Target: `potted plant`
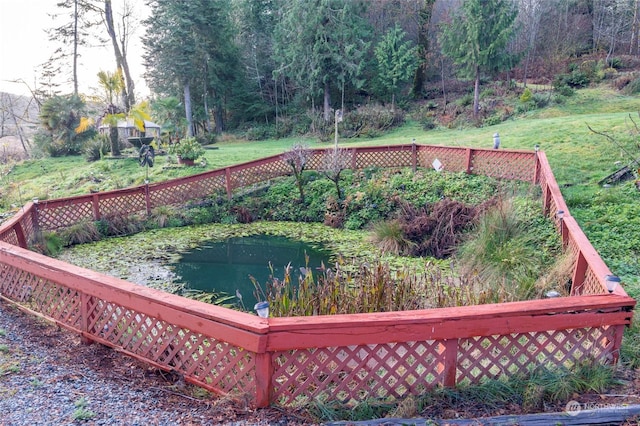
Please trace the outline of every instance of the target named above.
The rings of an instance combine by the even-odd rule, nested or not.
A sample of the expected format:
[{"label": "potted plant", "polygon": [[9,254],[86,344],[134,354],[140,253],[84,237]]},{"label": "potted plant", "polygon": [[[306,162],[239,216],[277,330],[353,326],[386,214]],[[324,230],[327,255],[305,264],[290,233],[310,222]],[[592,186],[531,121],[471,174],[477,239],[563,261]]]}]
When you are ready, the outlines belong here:
[{"label": "potted plant", "polygon": [[169,146],[168,154],[176,155],[180,164],[193,165],[198,158],[204,155],[205,151],[201,144],[193,137],[182,138],[178,143]]}]

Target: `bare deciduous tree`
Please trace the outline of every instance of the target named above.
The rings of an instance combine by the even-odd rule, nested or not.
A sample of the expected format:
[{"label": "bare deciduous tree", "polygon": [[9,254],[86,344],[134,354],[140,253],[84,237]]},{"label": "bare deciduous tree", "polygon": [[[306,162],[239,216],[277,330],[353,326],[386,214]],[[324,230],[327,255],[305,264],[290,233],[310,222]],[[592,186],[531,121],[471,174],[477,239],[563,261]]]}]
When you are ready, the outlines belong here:
[{"label": "bare deciduous tree", "polygon": [[292,149],[286,152],[282,156],[282,158],[292,169],[300,195],[300,201],[304,203],[304,188],[303,173],[313,155],[313,151],[304,143],[297,143],[293,145]]},{"label": "bare deciduous tree", "polygon": [[338,200],[342,200],[342,192],[339,183],[342,172],[351,166],[354,154],[353,151],[343,148],[336,147],[327,149],[324,154],[321,172],[330,180],[335,184]]}]

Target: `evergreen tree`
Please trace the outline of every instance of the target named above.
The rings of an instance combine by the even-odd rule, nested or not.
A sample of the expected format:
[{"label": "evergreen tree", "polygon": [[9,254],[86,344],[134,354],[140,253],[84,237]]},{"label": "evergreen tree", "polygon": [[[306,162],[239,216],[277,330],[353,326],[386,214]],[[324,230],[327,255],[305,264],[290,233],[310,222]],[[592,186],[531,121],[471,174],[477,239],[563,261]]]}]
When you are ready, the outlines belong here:
[{"label": "evergreen tree", "polygon": [[436,0],[423,0],[423,4],[418,13],[418,37],[417,41],[418,51],[418,66],[416,67],[413,84],[413,95],[417,98],[421,95],[426,77],[428,66],[427,59],[431,52],[430,47],[429,28],[434,7]]},{"label": "evergreen tree", "polygon": [[362,83],[359,79],[362,66],[367,53],[369,32],[366,21],[361,16],[365,3],[355,0],[316,0],[312,1],[291,1],[284,7],[282,19],[276,27],[275,51],[279,66],[276,74],[282,73],[293,80],[307,99],[313,100],[318,93],[322,93],[323,103],[323,113],[325,121],[329,121],[331,117],[331,87],[337,88],[344,93],[344,86],[348,84],[359,87]]},{"label": "evergreen tree", "polygon": [[[194,111],[200,112],[199,118],[207,129],[209,113],[213,110],[216,120],[216,130],[221,131],[224,125],[224,104],[226,95],[238,73],[238,52],[234,42],[235,34],[229,17],[228,2],[221,0],[195,0],[187,2],[176,0],[156,0],[151,3],[152,13],[146,21],[147,31],[143,41],[146,48],[145,61],[148,82],[151,88],[159,94],[171,96],[181,96],[184,103],[187,126],[187,136],[193,136],[195,132]],[[202,102],[197,109],[192,106],[192,99],[198,99]]]},{"label": "evergreen tree", "polygon": [[70,66],[72,78],[73,93],[78,96],[78,62],[81,55],[81,48],[90,46],[92,42],[96,41],[100,44],[103,40],[91,29],[100,23],[95,6],[91,0],[62,0],[55,3],[60,12],[50,16],[62,24],[46,30],[50,41],[60,44],[44,66],[48,70],[53,70],[56,75],[66,75],[65,68]]},{"label": "evergreen tree", "polygon": [[381,82],[382,86],[391,93],[392,101],[392,111],[395,106],[395,97],[401,83],[407,82],[414,73],[417,66],[417,46],[412,46],[411,42],[405,40],[405,33],[397,23],[394,28],[390,29],[380,42],[375,46],[375,54],[378,65],[378,78]]},{"label": "evergreen tree", "polygon": [[280,0],[235,0],[235,20],[238,31],[238,40],[241,53],[242,68],[244,72],[243,79],[238,81],[234,91],[234,96],[231,101],[236,112],[234,116],[241,120],[270,122],[273,116],[277,115],[279,102],[277,84],[273,77],[273,73],[276,68],[276,62],[274,56],[274,30],[276,25]]},{"label": "evergreen tree", "polygon": [[450,24],[445,26],[442,33],[441,44],[443,54],[451,58],[459,68],[462,77],[475,79],[473,112],[474,118],[478,118],[479,106],[479,94],[480,78],[483,73],[494,74],[511,68],[517,64],[518,56],[508,53],[507,46],[515,32],[514,22],[517,16],[517,10],[511,0],[466,0]]}]

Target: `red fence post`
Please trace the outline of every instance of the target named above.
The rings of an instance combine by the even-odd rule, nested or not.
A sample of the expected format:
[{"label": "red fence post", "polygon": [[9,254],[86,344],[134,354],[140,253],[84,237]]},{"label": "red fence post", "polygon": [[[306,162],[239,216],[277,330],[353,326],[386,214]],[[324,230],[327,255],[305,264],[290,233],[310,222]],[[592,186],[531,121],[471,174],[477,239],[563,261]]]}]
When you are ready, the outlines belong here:
[{"label": "red fence post", "polygon": [[417,149],[415,141],[415,139],[413,139],[412,144],[412,164],[413,172],[415,173],[417,169]]},{"label": "red fence post", "polygon": [[467,148],[466,151],[466,172],[467,174],[471,174],[472,172],[472,150],[471,148]]},{"label": "red fence post", "polygon": [[258,408],[264,408],[270,406],[273,387],[271,383],[273,372],[272,357],[270,352],[265,352],[263,353],[257,353],[255,362],[256,380],[256,390],[255,403]]},{"label": "red fence post", "polygon": [[620,354],[620,349],[622,341],[625,328],[625,325],[618,325],[614,327],[614,340],[613,344],[612,353],[611,365],[616,365],[618,362]]},{"label": "red fence post", "polygon": [[581,295],[581,288],[584,283],[585,278],[588,265],[583,253],[581,250],[579,250],[572,278],[572,282],[571,295]]},{"label": "red fence post", "polygon": [[540,168],[540,164],[538,156],[538,151],[536,150],[534,157],[534,169],[533,182],[532,182],[535,186],[539,181]]},{"label": "red fence post", "polygon": [[149,188],[149,184],[148,180],[145,180],[145,188],[144,186],[145,200],[146,210],[148,217],[151,213],[151,204]]},{"label": "red fence post", "polygon": [[27,249],[27,242],[21,222],[17,222],[14,228],[14,231],[20,247]]},{"label": "red fence post", "polygon": [[232,196],[231,177],[231,169],[232,168],[229,167],[225,168],[225,183],[227,195],[229,200],[231,200]]},{"label": "red fence post", "polygon": [[458,339],[449,339],[444,341],[444,358],[443,381],[443,385],[446,387],[455,387],[456,383],[457,367],[458,343]]},{"label": "red fence post", "polygon": [[100,214],[99,201],[99,194],[94,194],[92,197],[92,204],[94,216],[94,220],[100,220],[101,216]]},{"label": "red fence post", "polygon": [[80,310],[80,317],[81,325],[80,323],[81,330],[86,334],[83,336],[81,336],[81,342],[87,345],[95,342],[87,336],[90,334],[89,325],[89,306],[90,296],[85,293],[81,293]]}]

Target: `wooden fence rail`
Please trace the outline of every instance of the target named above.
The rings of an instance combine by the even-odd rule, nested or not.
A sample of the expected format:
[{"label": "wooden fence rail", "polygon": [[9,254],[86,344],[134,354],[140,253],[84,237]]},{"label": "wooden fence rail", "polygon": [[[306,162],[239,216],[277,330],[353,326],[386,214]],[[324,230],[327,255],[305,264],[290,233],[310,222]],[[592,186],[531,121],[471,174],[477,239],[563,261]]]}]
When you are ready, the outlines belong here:
[{"label": "wooden fence rail", "polygon": [[[337,400],[345,403],[375,398],[386,400],[414,395],[437,385],[452,386],[520,372],[543,364],[566,365],[592,358],[605,362],[616,362],[625,325],[630,324],[635,301],[619,286],[610,293],[603,278],[611,273],[569,213],[543,152],[494,150],[418,145],[395,146],[353,149],[352,167],[430,167],[436,158],[447,171],[484,174],[498,178],[524,180],[540,185],[544,211],[554,220],[568,250],[575,258],[571,297],[478,306],[370,314],[264,319],[154,290],[58,261],[26,249],[40,232],[69,226],[79,221],[133,213],[147,213],[159,205],[182,203],[220,193],[232,197],[235,190],[291,173],[280,155],[171,181],[122,190],[27,204],[10,220],[0,226],[0,298],[82,335],[85,340],[99,342],[162,369],[183,373],[186,380],[221,394],[248,393],[256,406],[300,406],[315,400]],[[311,160],[312,168],[321,167],[323,151],[317,150]]]}]

